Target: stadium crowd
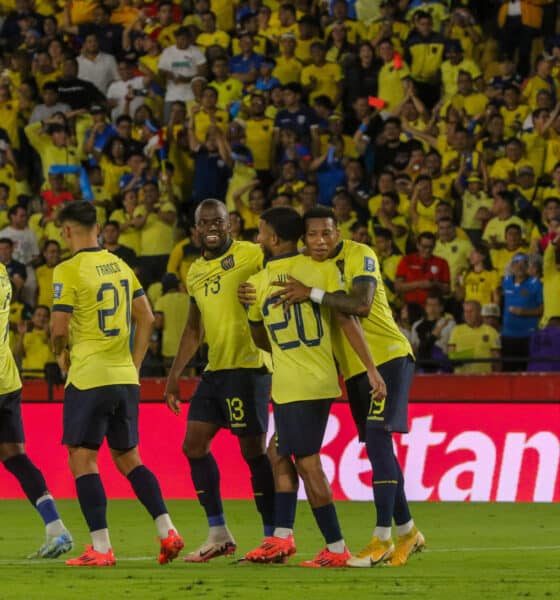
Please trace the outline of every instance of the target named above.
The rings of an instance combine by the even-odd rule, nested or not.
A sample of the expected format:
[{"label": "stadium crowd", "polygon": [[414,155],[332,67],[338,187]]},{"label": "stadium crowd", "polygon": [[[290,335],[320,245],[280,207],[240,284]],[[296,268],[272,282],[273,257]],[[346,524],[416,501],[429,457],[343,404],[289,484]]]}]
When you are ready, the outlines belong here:
[{"label": "stadium crowd", "polygon": [[143,375],[164,375],[176,353],[187,314],[186,273],[202,247],[193,220],[194,210],[205,197],[224,200],[230,212],[233,239],[255,241],[260,214],[269,206],[291,206],[303,213],[318,204],[332,208],[341,236],[372,246],[378,255],[391,306],[424,372],[486,373],[495,370],[560,370],[560,38],[555,0],[309,0],[279,1],[4,0],[0,9],[0,261],[6,265],[14,290],[10,319],[11,345],[26,377],[44,377],[45,365],[55,362],[48,343],[53,268],[69,254],[57,224],[57,213],[76,198],[93,201],[102,227],[101,244],[135,268],[157,315]]}]

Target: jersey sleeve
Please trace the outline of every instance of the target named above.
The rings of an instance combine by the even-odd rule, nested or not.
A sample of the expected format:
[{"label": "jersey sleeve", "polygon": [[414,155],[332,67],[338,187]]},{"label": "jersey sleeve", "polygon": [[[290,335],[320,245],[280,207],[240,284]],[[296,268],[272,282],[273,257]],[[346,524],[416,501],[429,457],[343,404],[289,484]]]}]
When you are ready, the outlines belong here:
[{"label": "jersey sleeve", "polygon": [[362,281],[373,281],[377,282],[380,277],[380,270],[378,260],[373,250],[366,246],[360,246],[353,252],[348,269],[351,275],[351,283]]},{"label": "jersey sleeve", "polygon": [[257,324],[262,322],[263,320],[262,308],[259,300],[260,296],[260,287],[259,283],[260,278],[254,276],[249,278],[248,282],[254,286],[256,290],[256,299],[255,303],[249,306],[247,313],[249,323]]},{"label": "jersey sleeve", "polygon": [[53,275],[53,301],[52,312],[63,312],[72,313],[76,302],[77,290],[76,280],[67,262],[55,267]]},{"label": "jersey sleeve", "polygon": [[131,270],[132,296],[133,299],[139,297],[146,294],[137,277],[134,272]]}]

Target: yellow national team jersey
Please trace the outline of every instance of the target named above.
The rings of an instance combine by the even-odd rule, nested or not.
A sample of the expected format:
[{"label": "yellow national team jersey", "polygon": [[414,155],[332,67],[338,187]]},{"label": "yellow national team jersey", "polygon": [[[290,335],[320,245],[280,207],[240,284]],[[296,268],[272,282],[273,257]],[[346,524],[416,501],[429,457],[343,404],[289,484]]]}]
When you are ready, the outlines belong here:
[{"label": "yellow national team jersey", "polygon": [[[499,333],[491,326],[484,324],[479,327],[474,328],[464,324],[456,326],[451,332],[449,344],[452,348],[449,353],[449,357],[453,359],[476,359],[491,358],[493,350],[499,350],[501,346]],[[454,373],[466,373],[473,374],[490,373],[492,369],[491,363],[472,363],[455,367]]]},{"label": "yellow national team jersey", "polygon": [[189,307],[189,299],[187,294],[183,292],[168,292],[157,299],[153,311],[162,313],[164,319],[162,341],[162,357],[174,357],[177,353],[182,335],[188,315]]},{"label": "yellow national team jersey", "polygon": [[21,388],[21,382],[17,368],[10,347],[9,324],[10,326],[10,304],[12,296],[12,288],[8,274],[4,265],[0,262],[0,374],[0,396],[6,394],[13,392]]},{"label": "yellow national team jersey", "polygon": [[38,297],[37,304],[46,306],[50,309],[52,305],[52,286],[54,267],[50,267],[45,264],[40,266],[36,269],[36,276],[38,287]]},{"label": "yellow national team jersey", "polygon": [[[398,328],[395,322],[389,305],[377,256],[371,248],[363,244],[345,239],[339,245],[337,254],[329,260],[337,266],[343,277],[345,287],[347,292],[351,290],[353,283],[362,280],[370,280],[376,282],[376,289],[373,302],[368,316],[360,320],[366,340],[376,367],[391,360],[413,354],[410,344]],[[335,327],[333,331],[333,345],[338,363],[345,380],[364,372],[366,369],[343,335],[339,327]]]},{"label": "yellow national team jersey", "polygon": [[501,279],[500,276],[496,270],[484,270],[478,273],[470,271],[463,276],[463,285],[465,292],[465,301],[478,301],[481,305],[493,303],[493,292],[499,288]]},{"label": "yellow national team jersey", "polygon": [[312,104],[315,98],[321,95],[326,95],[334,102],[337,95],[338,88],[338,84],[343,78],[342,68],[337,64],[331,63],[327,63],[320,67],[313,64],[303,68],[301,75],[301,82],[304,87],[310,84],[314,77],[318,84],[309,95],[309,103]]},{"label": "yellow national team jersey", "polygon": [[291,402],[335,398],[340,395],[337,372],[332,352],[331,333],[331,312],[328,307],[307,301],[290,307],[286,312],[281,305],[275,306],[269,297],[280,289],[272,283],[292,276],[309,286],[321,288],[329,292],[343,291],[342,283],[335,265],[329,262],[320,263],[300,254],[289,254],[269,260],[264,269],[249,280],[256,288],[256,303],[249,307],[248,317],[251,322],[264,323],[271,345],[274,368],[272,380],[272,397],[275,403],[282,404]]},{"label": "yellow national team jersey", "polygon": [[49,339],[47,331],[38,329],[33,329],[32,331],[25,333],[23,338],[24,356],[22,363],[22,370],[24,377],[44,379],[45,375],[44,370],[46,363],[55,362],[55,358],[50,348]]},{"label": "yellow national team jersey", "polygon": [[53,278],[53,310],[72,313],[70,325],[70,367],[66,385],[72,384],[79,389],[90,389],[103,385],[126,384],[138,384],[138,374],[132,360],[130,349],[131,315],[131,304],[133,299],[144,294],[143,290],[132,270],[120,259],[106,250],[99,248],[93,248],[80,251],[55,267]]},{"label": "yellow national team jersey", "polygon": [[258,170],[267,170],[271,168],[271,152],[273,137],[274,124],[273,120],[266,118],[261,119],[248,119],[245,123],[246,144],[250,149],[254,158],[254,167]]},{"label": "yellow national team jersey", "polygon": [[209,349],[207,370],[213,371],[229,369],[250,368],[259,368],[265,365],[265,354],[256,348],[252,340],[244,308],[237,300],[237,289],[240,284],[259,271],[262,266],[263,256],[259,246],[249,242],[233,241],[229,247],[221,256],[212,259],[200,258],[193,263],[187,275],[187,290],[193,303],[199,308]]}]

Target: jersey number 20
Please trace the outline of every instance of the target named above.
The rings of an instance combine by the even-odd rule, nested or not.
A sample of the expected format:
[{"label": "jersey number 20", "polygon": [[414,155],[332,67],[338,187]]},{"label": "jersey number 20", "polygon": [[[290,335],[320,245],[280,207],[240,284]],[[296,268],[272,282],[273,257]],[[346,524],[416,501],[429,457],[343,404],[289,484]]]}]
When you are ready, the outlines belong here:
[{"label": "jersey number 20", "polygon": [[[322,320],[319,306],[313,303],[309,303],[312,309],[315,320],[316,332],[316,337],[308,338],[305,329],[304,318],[301,304],[295,304],[289,307],[289,310],[283,312],[284,320],[277,323],[267,324],[271,336],[274,341],[282,350],[286,350],[299,347],[301,343],[309,347],[318,346],[324,333]],[[278,338],[277,333],[287,328],[292,317],[294,316],[298,338],[294,340],[281,342]],[[274,304],[274,300],[268,300],[264,306],[263,313],[265,316],[269,314],[269,306]],[[283,309],[275,308],[279,312]]]},{"label": "jersey number 20", "polygon": [[[120,328],[109,328],[106,321],[115,315],[120,304],[119,289],[112,283],[107,282],[101,285],[97,294],[97,302],[103,302],[107,296],[112,300],[112,307],[98,310],[98,322],[99,328],[105,336],[111,337],[118,336],[120,332]],[[124,291],[126,307],[126,316],[127,332],[130,328],[131,316],[130,289],[128,280],[123,279],[119,281]]]}]

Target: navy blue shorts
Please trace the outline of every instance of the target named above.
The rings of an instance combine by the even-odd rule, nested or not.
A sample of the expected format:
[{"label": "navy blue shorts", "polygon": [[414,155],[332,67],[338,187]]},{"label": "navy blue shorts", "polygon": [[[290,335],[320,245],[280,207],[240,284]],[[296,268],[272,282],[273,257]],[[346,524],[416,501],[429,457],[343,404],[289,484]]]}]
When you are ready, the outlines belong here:
[{"label": "navy blue shorts", "polygon": [[21,414],[21,388],[11,393],[0,395],[0,443],[24,443],[24,435],[23,424]]},{"label": "navy blue shorts", "polygon": [[366,427],[367,419],[370,407],[370,395],[371,389],[367,375],[367,373],[362,373],[351,378],[345,381],[348,399],[353,419],[355,423],[358,433],[360,442],[365,442],[366,436]]},{"label": "navy blue shorts", "polygon": [[230,429],[233,434],[239,436],[263,434],[268,430],[268,405],[270,397],[271,381],[271,375],[263,369],[235,369],[233,370],[209,371],[203,373],[201,380],[190,401],[188,416],[188,421],[198,421],[216,424],[221,427]]},{"label": "navy blue shorts", "polygon": [[387,389],[387,397],[379,401],[371,401],[367,416],[366,428],[381,428],[391,432],[408,433],[408,396],[414,373],[414,361],[409,355],[391,360],[378,366],[378,370],[385,382]]},{"label": "navy blue shorts", "polygon": [[321,448],[328,420],[330,410],[333,399],[320,399],[318,400],[300,401],[281,404],[273,403],[277,452],[281,456],[288,456],[303,457],[318,454]]},{"label": "navy blue shorts", "polygon": [[63,438],[62,443],[69,446],[78,446],[98,450],[106,436],[110,448],[117,450],[128,450],[138,445],[138,421],[140,386],[133,384],[110,385],[82,390],[70,384],[65,388],[63,418]]}]

